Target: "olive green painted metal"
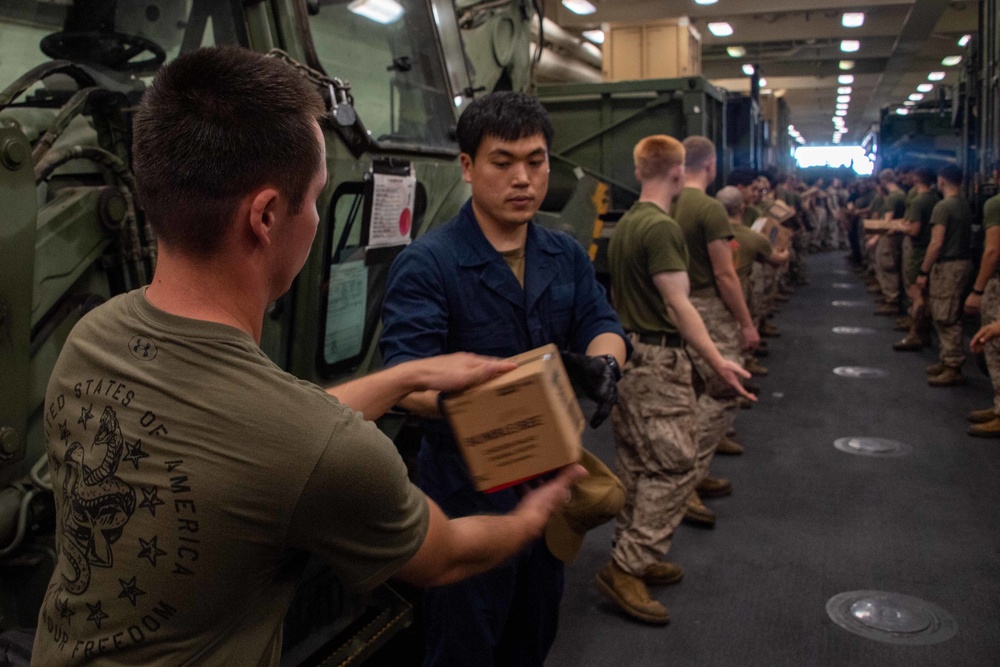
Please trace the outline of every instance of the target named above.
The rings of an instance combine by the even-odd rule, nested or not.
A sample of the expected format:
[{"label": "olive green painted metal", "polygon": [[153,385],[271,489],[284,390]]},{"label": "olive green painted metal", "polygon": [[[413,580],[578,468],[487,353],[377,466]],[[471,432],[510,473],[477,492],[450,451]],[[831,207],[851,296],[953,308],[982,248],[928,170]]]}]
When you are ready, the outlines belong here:
[{"label": "olive green painted metal", "polygon": [[632,149],[641,138],[654,134],[666,134],[680,139],[695,135],[707,136],[715,142],[720,156],[719,185],[725,180],[721,168],[725,161],[725,95],[701,77],[586,84],[547,85],[538,87],[538,96],[549,112],[556,130],[552,153],[554,170],[566,171],[579,168],[611,185],[611,205],[613,209],[627,209],[638,195],[638,187],[633,174]]},{"label": "olive green painted metal", "polygon": [[25,458],[27,429],[29,361],[36,212],[35,185],[32,171],[31,148],[27,140],[19,130],[10,126],[0,126],[0,193],[4,193],[4,209],[0,221],[0,244],[4,249],[3,260],[0,264],[0,379],[0,462],[0,486],[4,486],[19,476],[17,464]]}]

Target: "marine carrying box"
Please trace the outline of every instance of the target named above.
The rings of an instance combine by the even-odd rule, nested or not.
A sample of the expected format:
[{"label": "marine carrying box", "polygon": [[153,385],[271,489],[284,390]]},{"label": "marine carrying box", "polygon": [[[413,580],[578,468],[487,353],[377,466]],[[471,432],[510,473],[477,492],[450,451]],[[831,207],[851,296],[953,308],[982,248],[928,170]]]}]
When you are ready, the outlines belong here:
[{"label": "marine carrying box", "polygon": [[443,400],[444,410],[477,489],[486,492],[497,491],[578,461],[581,455],[581,437],[585,420],[556,346],[549,344],[509,359],[519,364],[518,368]]}]

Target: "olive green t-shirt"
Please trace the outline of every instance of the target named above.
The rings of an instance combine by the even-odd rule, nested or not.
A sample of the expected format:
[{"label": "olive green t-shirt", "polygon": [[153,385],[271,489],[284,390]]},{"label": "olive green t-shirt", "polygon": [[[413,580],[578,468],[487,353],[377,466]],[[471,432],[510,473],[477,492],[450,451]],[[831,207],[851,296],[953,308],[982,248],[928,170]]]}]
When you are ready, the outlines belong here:
[{"label": "olive green t-shirt", "polygon": [[670,215],[682,229],[690,258],[688,270],[692,293],[710,288],[716,290],[715,278],[708,250],[708,244],[717,240],[729,240],[733,235],[724,206],[715,198],[696,188],[685,187],[677,200],[672,207]]},{"label": "olive green t-shirt", "polygon": [[1000,194],[992,197],[985,202],[983,212],[983,226],[986,230],[991,227],[1000,226]]},{"label": "olive green t-shirt", "polygon": [[744,211],[742,219],[743,224],[747,227],[751,227],[758,218],[764,217],[763,212],[757,207],[753,205],[746,205]]},{"label": "olive green t-shirt", "polygon": [[392,442],[371,423],[318,387],[278,369],[247,333],[223,324],[179,317],[153,308],[140,289],[110,300],[84,317],[73,329],[54,368],[47,390],[44,424],[56,506],[57,563],[41,608],[33,653],[34,664],[52,666],[88,664],[145,665],[279,665],[282,622],[311,552],[327,561],[343,586],[368,589],[390,577],[415,554],[425,539],[429,514],[425,495],[408,481],[406,468]]},{"label": "olive green t-shirt", "polygon": [[884,211],[884,204],[885,198],[880,194],[875,194],[872,198],[868,208],[870,208],[869,215],[872,218],[881,218]]},{"label": "olive green t-shirt", "polygon": [[879,217],[883,217],[886,213],[891,213],[891,219],[900,219],[904,217],[907,202],[905,192],[901,190],[894,190],[887,195],[882,204],[882,211]]},{"label": "olive green t-shirt", "polygon": [[506,263],[514,274],[522,288],[524,287],[525,261],[526,250],[525,245],[513,250],[501,252],[500,253]]},{"label": "olive green t-shirt", "polygon": [[944,198],[934,206],[931,216],[930,225],[945,225],[945,235],[939,260],[947,260],[966,259],[970,257],[970,247],[971,225],[973,217],[972,211],[965,199],[958,196]]},{"label": "olive green t-shirt", "polygon": [[917,248],[926,248],[929,243],[931,234],[931,227],[930,222],[932,213],[935,206],[940,200],[934,190],[923,193],[919,193],[912,199],[907,207],[904,217],[907,221],[920,223],[920,231],[917,236],[911,237],[913,246]]},{"label": "olive green t-shirt", "polygon": [[754,261],[766,262],[773,252],[769,238],[741,224],[731,223],[733,237],[730,243],[732,249],[736,271],[742,283],[750,279]]},{"label": "olive green t-shirt", "polygon": [[626,331],[644,333],[677,333],[676,325],[669,320],[662,296],[651,278],[658,273],[688,271],[689,254],[680,227],[658,206],[650,202],[637,202],[619,219],[609,244],[608,253],[613,299],[622,324]]}]

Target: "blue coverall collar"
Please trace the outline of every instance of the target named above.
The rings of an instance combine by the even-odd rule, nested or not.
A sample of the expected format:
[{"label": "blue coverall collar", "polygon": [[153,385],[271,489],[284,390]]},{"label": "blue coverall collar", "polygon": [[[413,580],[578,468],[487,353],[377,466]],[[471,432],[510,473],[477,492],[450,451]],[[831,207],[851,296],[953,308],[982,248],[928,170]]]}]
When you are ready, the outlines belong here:
[{"label": "blue coverall collar", "polygon": [[553,262],[547,260],[539,254],[556,255],[562,253],[563,248],[539,232],[536,221],[529,222],[525,250],[525,285],[523,289],[500,254],[490,243],[483,233],[475,217],[470,199],[462,207],[457,222],[465,246],[459,254],[459,264],[463,267],[484,267],[479,277],[484,286],[515,304],[530,310],[556,277],[556,268]]}]

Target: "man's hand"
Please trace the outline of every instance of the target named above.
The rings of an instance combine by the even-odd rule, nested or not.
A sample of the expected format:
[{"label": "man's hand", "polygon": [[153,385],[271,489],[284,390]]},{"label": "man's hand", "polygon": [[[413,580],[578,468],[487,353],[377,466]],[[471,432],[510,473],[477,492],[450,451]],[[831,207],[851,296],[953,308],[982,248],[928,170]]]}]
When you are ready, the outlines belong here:
[{"label": "man's hand", "polygon": [[584,467],[579,464],[573,464],[563,469],[558,476],[538,488],[531,491],[523,497],[513,512],[522,520],[531,537],[535,538],[541,536],[552,514],[561,509],[569,502],[571,496],[570,487],[578,480],[588,475]]},{"label": "man's hand", "polygon": [[879,239],[879,236],[872,234],[866,239],[865,244],[866,249],[870,249],[875,246]]},{"label": "man's hand", "polygon": [[589,398],[597,403],[597,409],[589,422],[594,429],[606,420],[618,399],[617,382],[621,377],[621,372],[616,363],[612,364],[608,356],[590,356],[583,354],[561,351],[562,360],[571,382],[577,390],[581,391]]},{"label": "man's hand", "polygon": [[756,396],[747,391],[743,385],[741,379],[749,379],[752,375],[738,364],[727,359],[723,358],[721,364],[717,366],[713,366],[713,370],[731,387],[735,390],[743,397],[753,401],[757,400]]},{"label": "man's hand", "polygon": [[443,392],[455,392],[486,381],[496,376],[517,368],[517,363],[461,352],[408,362],[412,364],[420,385],[419,390],[435,390]]},{"label": "man's hand", "polygon": [[980,312],[982,303],[983,295],[981,294],[970,293],[965,302],[964,307],[964,311],[966,315],[975,315]]},{"label": "man's hand", "polygon": [[928,275],[919,275],[916,281],[916,285],[920,291],[926,293],[928,284]]},{"label": "man's hand", "polygon": [[973,337],[970,343],[970,351],[977,353],[981,353],[984,349],[986,343],[1000,335],[1000,319],[981,328]]},{"label": "man's hand", "polygon": [[742,339],[743,343],[743,351],[750,351],[755,349],[760,346],[761,339],[760,335],[756,327],[749,325],[741,328]]}]

